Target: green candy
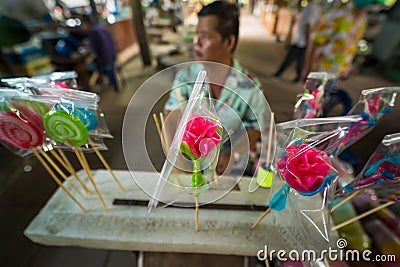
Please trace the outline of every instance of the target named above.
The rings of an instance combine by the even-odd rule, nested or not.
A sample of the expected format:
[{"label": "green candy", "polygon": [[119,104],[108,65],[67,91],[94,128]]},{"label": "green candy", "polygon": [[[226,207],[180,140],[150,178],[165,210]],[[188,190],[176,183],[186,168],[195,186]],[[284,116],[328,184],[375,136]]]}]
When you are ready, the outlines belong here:
[{"label": "green candy", "polygon": [[89,136],[88,131],[83,122],[77,117],[62,110],[51,110],[44,115],[43,120],[44,126],[49,136],[55,140],[61,142],[74,146],[81,146],[88,142],[87,141]]}]

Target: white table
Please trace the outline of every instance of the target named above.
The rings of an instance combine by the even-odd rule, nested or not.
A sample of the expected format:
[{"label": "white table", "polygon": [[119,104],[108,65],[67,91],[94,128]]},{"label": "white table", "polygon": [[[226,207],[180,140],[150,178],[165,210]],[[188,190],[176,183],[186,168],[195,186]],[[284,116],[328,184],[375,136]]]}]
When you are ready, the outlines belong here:
[{"label": "white table", "polygon": [[[194,208],[188,208],[168,207],[149,213],[146,205],[125,206],[113,204],[114,199],[131,199],[148,201],[149,197],[137,186],[128,171],[115,171],[125,188],[125,193],[120,190],[108,172],[104,170],[98,170],[93,173],[99,189],[103,195],[109,209],[105,211],[95,193],[87,196],[87,200],[81,202],[89,210],[85,213],[59,188],[33,220],[25,231],[25,235],[34,242],[45,245],[58,246],[74,246],[90,248],[117,250],[198,253],[253,256],[267,244],[268,248],[278,250],[287,248],[287,245],[268,216],[252,231],[250,227],[262,213],[262,211],[217,209],[208,209],[200,207],[199,220],[199,233],[194,232],[195,212]],[[248,193],[248,179],[242,178],[239,183],[240,190],[234,190],[221,199],[216,203],[227,204],[265,205],[269,199],[269,189],[260,189],[253,193]],[[141,178],[150,180],[156,178],[158,173],[146,172],[135,172]],[[78,174],[85,179],[86,175],[81,170]],[[290,217],[286,221],[290,224]]]}]

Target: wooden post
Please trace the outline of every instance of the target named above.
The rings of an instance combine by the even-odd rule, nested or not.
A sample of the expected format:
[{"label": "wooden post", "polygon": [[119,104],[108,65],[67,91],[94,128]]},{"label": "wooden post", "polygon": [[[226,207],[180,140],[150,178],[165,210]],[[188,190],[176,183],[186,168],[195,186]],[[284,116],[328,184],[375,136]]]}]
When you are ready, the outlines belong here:
[{"label": "wooden post", "polygon": [[99,15],[97,11],[97,8],[94,0],[91,0],[89,1],[90,5],[91,9],[92,7],[92,15],[96,22],[97,23],[99,23],[100,19],[99,20]]},{"label": "wooden post", "polygon": [[148,44],[147,40],[146,33],[143,21],[143,15],[141,5],[141,1],[139,0],[131,0],[131,4],[132,12],[133,15],[132,22],[136,31],[137,40],[138,40],[141,53],[142,60],[144,65],[146,66],[150,66],[151,64],[151,58]]}]

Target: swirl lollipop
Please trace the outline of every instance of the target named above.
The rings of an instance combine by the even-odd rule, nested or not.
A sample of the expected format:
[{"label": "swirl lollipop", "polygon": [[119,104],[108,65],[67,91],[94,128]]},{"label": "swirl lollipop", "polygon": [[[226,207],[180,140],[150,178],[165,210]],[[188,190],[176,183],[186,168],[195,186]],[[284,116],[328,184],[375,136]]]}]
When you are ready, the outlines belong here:
[{"label": "swirl lollipop", "polygon": [[[38,153],[35,148],[39,146],[43,143],[43,128],[41,129],[35,121],[34,116],[27,119],[24,115],[14,110],[14,111],[0,111],[0,138],[6,143],[17,148],[27,150],[31,150],[39,161],[58,185],[62,188],[75,203],[85,212],[87,210],[82,205],[69,191],[61,182],[41,156]],[[40,152],[49,162],[52,166],[55,166],[54,162],[42,151]],[[27,112],[27,114],[32,116],[34,113],[28,109],[23,113]],[[79,194],[79,190],[71,184],[71,185]],[[62,177],[70,183],[70,180],[64,176]]]},{"label": "swirl lollipop", "polygon": [[43,120],[44,126],[49,136],[57,141],[65,143],[74,146],[74,150],[82,166],[85,170],[104,208],[108,211],[108,208],[100,192],[97,187],[93,177],[90,171],[87,166],[88,164],[82,152],[76,149],[77,146],[81,146],[87,143],[89,136],[88,131],[83,122],[77,117],[62,110],[52,110],[45,114]]},{"label": "swirl lollipop", "polygon": [[[73,109],[74,113],[74,114],[71,114],[66,110],[72,110],[72,106],[68,109],[68,105],[58,105],[59,110],[53,110],[46,113],[43,119],[45,128],[48,134],[57,141],[65,143],[74,146],[74,150],[77,157],[83,168],[87,174],[104,208],[108,211],[108,208],[101,194],[96,185],[88,164],[83,152],[76,149],[76,147],[81,146],[89,142],[96,154],[112,176],[120,188],[124,190],[122,185],[104,158],[94,145],[92,140],[90,139],[86,123],[92,128],[96,129],[97,125],[97,121],[95,115],[88,110],[82,108],[77,112],[78,109]],[[83,122],[81,118],[89,118]],[[73,115],[78,114],[80,117]]]},{"label": "swirl lollipop", "polygon": [[77,117],[62,110],[52,110],[45,114],[44,119],[43,117],[44,126],[48,134],[57,141],[69,144],[73,146],[81,146],[87,143],[89,135],[88,134],[88,130],[85,126],[83,122]]},{"label": "swirl lollipop", "polygon": [[22,112],[25,118],[29,121],[35,124],[42,132],[44,131],[44,127],[42,118],[40,115],[40,113],[36,112],[32,109],[28,108],[27,102],[31,102],[30,101],[22,102],[14,101],[10,101],[10,105],[11,104],[21,112]]},{"label": "swirl lollipop", "polygon": [[97,119],[96,117],[89,109],[85,108],[74,108],[73,105],[63,103],[62,105],[60,104],[56,104],[54,108],[57,110],[61,110],[65,111],[69,114],[71,114],[77,117],[83,122],[89,132],[90,131],[95,130],[97,126]]},{"label": "swirl lollipop", "polygon": [[[67,103],[59,103],[54,106],[54,110],[62,111],[67,113],[78,118],[84,125],[88,131],[92,131],[97,129],[98,125],[98,121],[96,115],[91,111],[87,108],[78,108],[71,104]],[[110,173],[122,191],[124,191],[124,188],[107,162],[100,152],[96,147],[93,142],[89,136],[88,140],[94,151],[100,160],[106,168]]]},{"label": "swirl lollipop", "polygon": [[41,145],[43,141],[43,133],[40,129],[35,123],[24,118],[20,114],[10,111],[0,111],[0,139],[1,139],[8,144],[14,147],[27,150],[37,146]]}]

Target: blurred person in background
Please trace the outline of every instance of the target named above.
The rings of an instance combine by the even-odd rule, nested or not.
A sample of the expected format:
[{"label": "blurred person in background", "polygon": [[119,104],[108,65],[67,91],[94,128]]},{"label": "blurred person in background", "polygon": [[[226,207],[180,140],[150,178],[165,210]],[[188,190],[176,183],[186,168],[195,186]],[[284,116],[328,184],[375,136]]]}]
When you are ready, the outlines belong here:
[{"label": "blurred person in background", "polygon": [[306,62],[302,77],[303,81],[307,77],[308,73],[314,71],[325,71],[335,74],[339,79],[343,79],[347,78],[351,69],[353,59],[357,51],[359,41],[363,36],[367,23],[367,7],[372,4],[379,2],[375,0],[351,0],[345,3],[340,2],[334,7],[326,12],[321,18],[314,33],[306,54]]},{"label": "blurred person in background", "polygon": [[[194,39],[194,55],[196,61],[202,61],[220,63],[239,71],[226,73],[207,71],[208,80],[217,82],[209,84],[210,92],[213,98],[222,102],[231,107],[242,121],[248,137],[250,149],[254,150],[261,135],[259,126],[255,114],[260,115],[263,111],[264,98],[259,81],[243,67],[239,63],[234,57],[234,52],[238,41],[239,31],[239,10],[237,6],[226,1],[216,1],[200,9],[198,16],[198,22]],[[188,68],[180,70],[175,76],[173,83],[173,88],[164,107],[167,114],[178,107],[180,103],[177,90],[179,90],[184,101],[188,100],[191,94],[193,82],[196,80],[197,74],[204,68],[201,63],[190,64]],[[219,174],[223,173],[230,163],[230,157],[231,151],[225,150],[226,146],[222,146],[219,161],[216,169]],[[224,116],[224,107],[216,108],[217,113],[221,118],[225,125],[234,124],[234,119],[230,117]],[[229,70],[229,68],[223,68],[223,72]]]},{"label": "blurred person in background", "polygon": [[102,83],[103,74],[107,73],[109,79],[115,90],[118,91],[119,89],[118,84],[116,80],[115,70],[117,62],[117,52],[115,43],[112,34],[109,29],[102,25],[97,22],[94,17],[85,14],[82,17],[82,27],[86,34],[91,49],[95,54],[95,58],[93,62],[94,66],[89,63],[89,69],[93,70],[97,70],[99,73],[99,83]]},{"label": "blurred person in background", "polygon": [[320,6],[316,3],[312,1],[308,3],[308,5],[302,9],[296,30],[294,36],[293,43],[290,47],[284,59],[279,68],[273,76],[278,78],[291,64],[294,60],[296,63],[296,76],[293,80],[293,82],[297,82],[300,80],[304,64],[306,51],[308,42],[310,38],[312,32],[319,20],[321,12]]}]

